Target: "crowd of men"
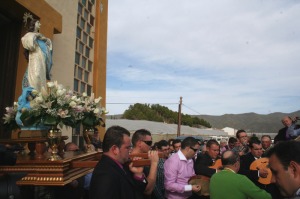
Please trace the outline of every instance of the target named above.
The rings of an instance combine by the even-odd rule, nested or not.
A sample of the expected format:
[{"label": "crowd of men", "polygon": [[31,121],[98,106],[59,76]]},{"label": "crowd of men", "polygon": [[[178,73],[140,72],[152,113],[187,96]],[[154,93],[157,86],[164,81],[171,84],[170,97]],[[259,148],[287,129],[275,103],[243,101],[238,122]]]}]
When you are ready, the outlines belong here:
[{"label": "crowd of men", "polygon": [[[221,145],[215,140],[208,140],[205,144],[192,137],[188,137],[183,140],[162,140],[152,145],[152,137],[150,132],[145,129],[136,130],[131,139],[128,129],[118,126],[113,126],[107,129],[103,142],[103,156],[93,171],[90,187],[90,198],[104,198],[141,199],[145,198],[162,199],[210,199],[244,199],[248,198],[263,199],[300,198],[300,142],[293,140],[299,128],[291,118],[285,117],[282,121],[285,126],[275,138],[274,146],[269,135],[265,135],[260,138],[248,136],[244,130],[237,131],[236,136],[229,139],[227,144],[221,141]],[[145,166],[134,166],[134,162],[142,160],[139,154],[148,153],[149,164]]]},{"label": "crowd of men", "polygon": [[[44,194],[40,198],[62,198],[97,199],[101,198],[116,199],[249,199],[300,199],[300,125],[295,124],[299,118],[295,120],[287,116],[282,119],[283,127],[275,137],[273,145],[270,135],[264,135],[259,138],[255,136],[249,137],[245,130],[238,130],[235,137],[230,137],[228,141],[224,140],[218,142],[214,139],[203,141],[198,140],[193,137],[187,137],[183,140],[173,139],[153,143],[151,132],[145,129],[140,129],[134,132],[132,136],[128,130],[120,126],[113,126],[107,129],[103,141],[99,140],[98,132],[96,132],[91,142],[95,148],[102,148],[103,152],[102,156],[92,173],[71,182],[65,186],[54,190],[40,185],[34,193]],[[64,147],[66,151],[76,151],[80,148],[73,143],[67,143]],[[60,197],[51,196],[54,194]]]}]

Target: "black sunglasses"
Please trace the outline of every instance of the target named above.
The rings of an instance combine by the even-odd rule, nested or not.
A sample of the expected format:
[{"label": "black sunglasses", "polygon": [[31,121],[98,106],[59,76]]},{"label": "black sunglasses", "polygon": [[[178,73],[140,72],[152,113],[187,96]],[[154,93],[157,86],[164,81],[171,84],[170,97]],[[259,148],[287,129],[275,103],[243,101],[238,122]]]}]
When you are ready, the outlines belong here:
[{"label": "black sunglasses", "polygon": [[152,141],[146,141],[142,140],[143,142],[149,146],[152,146]]},{"label": "black sunglasses", "polygon": [[196,152],[200,149],[196,149],[190,146],[190,150],[191,149],[195,152]]}]

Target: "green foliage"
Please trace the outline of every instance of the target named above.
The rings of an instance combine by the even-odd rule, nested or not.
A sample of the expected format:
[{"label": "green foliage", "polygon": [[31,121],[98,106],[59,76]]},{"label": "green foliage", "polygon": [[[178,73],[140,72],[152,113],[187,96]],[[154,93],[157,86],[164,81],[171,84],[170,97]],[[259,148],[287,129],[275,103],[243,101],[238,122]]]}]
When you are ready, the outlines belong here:
[{"label": "green foliage", "polygon": [[[121,117],[125,119],[138,120],[144,120],[160,122],[164,122],[174,124],[178,124],[178,112],[170,111],[167,107],[156,104],[150,106],[150,104],[143,104],[137,103],[133,105],[130,105],[128,109],[123,113],[123,117]],[[210,123],[204,120],[197,117],[193,117],[189,115],[181,114],[182,122],[183,125],[187,125],[193,127],[197,127],[204,126],[210,128],[212,128],[211,127]]]}]

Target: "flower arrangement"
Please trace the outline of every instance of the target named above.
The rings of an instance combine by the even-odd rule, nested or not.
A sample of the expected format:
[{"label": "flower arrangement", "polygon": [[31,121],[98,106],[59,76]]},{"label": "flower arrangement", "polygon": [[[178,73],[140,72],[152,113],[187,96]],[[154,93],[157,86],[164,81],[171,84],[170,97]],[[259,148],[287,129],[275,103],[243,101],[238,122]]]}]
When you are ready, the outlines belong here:
[{"label": "flower arrangement", "polygon": [[[84,126],[93,127],[104,123],[102,119],[102,115],[107,113],[105,109],[100,105],[101,97],[95,99],[93,94],[89,97],[85,92],[81,95],[74,93],[71,89],[66,89],[60,84],[56,82],[47,82],[47,88],[42,88],[41,93],[34,90],[31,93],[32,99],[30,99],[30,108],[23,108],[20,110],[22,114],[21,114],[20,118],[24,126],[54,126],[58,125],[61,127],[65,126],[70,127],[74,127],[80,123]],[[7,107],[5,116],[3,117],[5,125],[9,126],[10,125],[16,124],[15,118],[18,110],[18,106],[17,103],[14,103],[14,107]]]},{"label": "flower arrangement", "polygon": [[78,107],[82,108],[81,115],[82,113],[81,121],[82,125],[87,128],[91,128],[100,125],[105,126],[104,122],[101,117],[102,115],[107,113],[105,109],[104,108],[100,106],[101,97],[95,99],[93,92],[92,94],[89,98],[86,93],[82,93],[84,94],[80,97],[80,106]]}]

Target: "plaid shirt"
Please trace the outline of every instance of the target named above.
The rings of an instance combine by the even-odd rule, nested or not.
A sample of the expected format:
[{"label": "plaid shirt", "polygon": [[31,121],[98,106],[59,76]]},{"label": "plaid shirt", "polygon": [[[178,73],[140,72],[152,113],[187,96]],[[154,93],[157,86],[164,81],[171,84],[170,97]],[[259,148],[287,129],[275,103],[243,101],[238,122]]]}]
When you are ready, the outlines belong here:
[{"label": "plaid shirt", "polygon": [[164,165],[165,159],[160,158],[158,164],[157,169],[157,173],[156,184],[153,191],[152,198],[153,199],[165,199],[164,194],[165,190],[164,185]]}]

